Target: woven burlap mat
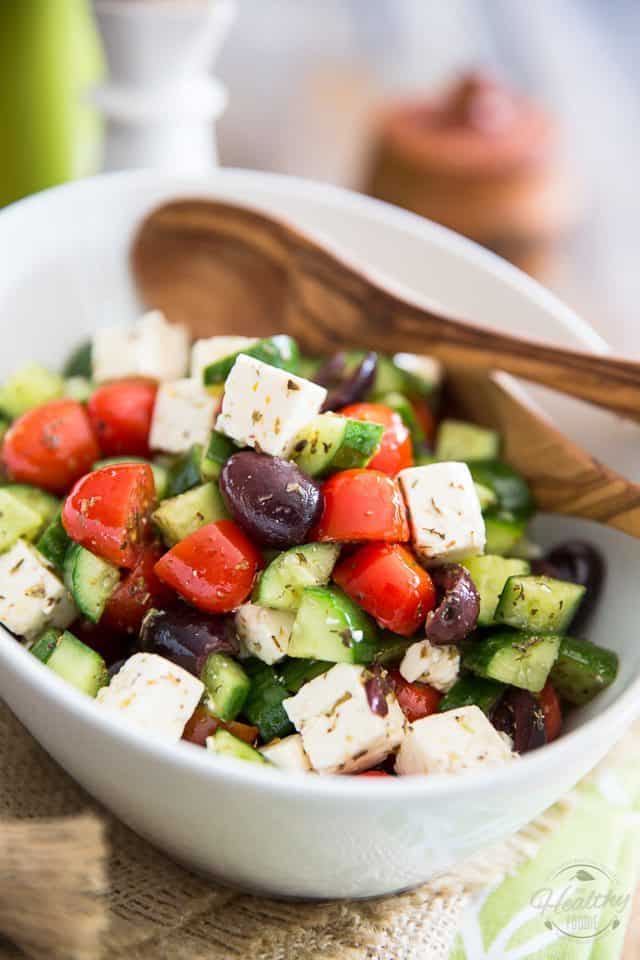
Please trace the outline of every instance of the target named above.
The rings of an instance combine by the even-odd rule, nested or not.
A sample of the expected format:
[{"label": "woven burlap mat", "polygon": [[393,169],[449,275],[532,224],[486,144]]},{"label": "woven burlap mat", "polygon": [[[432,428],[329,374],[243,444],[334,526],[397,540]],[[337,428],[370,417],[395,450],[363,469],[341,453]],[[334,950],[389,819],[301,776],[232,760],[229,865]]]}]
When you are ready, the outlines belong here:
[{"label": "woven burlap mat", "polygon": [[555,828],[571,805],[567,799],[506,843],[468,861],[461,869],[413,892],[376,901],[317,904],[284,903],[246,895],[207,882],[173,863],[105,812],[54,763],[0,701],[0,959],[15,960],[26,955],[44,960],[235,960],[445,960],[470,892],[497,879],[536,852],[539,841]]}]

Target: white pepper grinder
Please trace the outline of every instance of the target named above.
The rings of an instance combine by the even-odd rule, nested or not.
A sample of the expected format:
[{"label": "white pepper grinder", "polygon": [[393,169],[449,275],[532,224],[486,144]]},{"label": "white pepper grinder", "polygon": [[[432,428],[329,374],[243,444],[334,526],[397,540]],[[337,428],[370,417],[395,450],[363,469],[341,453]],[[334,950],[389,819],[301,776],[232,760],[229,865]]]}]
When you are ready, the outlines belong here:
[{"label": "white pepper grinder", "polygon": [[210,73],[213,63],[235,16],[235,0],[94,0],[94,10],[103,45],[109,80],[93,91],[92,98],[103,114],[105,125],[103,170],[118,170],[141,167],[161,168],[180,174],[204,174],[218,163],[215,123],[227,105],[226,88]]}]

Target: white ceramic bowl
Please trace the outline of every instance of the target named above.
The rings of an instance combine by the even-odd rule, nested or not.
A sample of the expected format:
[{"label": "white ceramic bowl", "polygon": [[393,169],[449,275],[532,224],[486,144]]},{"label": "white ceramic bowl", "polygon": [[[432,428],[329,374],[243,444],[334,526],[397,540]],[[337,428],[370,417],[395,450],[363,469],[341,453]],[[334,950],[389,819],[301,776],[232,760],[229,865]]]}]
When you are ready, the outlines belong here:
[{"label": "white ceramic bowl", "polygon": [[[537,526],[543,542],[554,542],[570,532],[591,538],[608,554],[609,580],[590,637],[617,650],[622,658],[619,679],[602,697],[574,715],[562,739],[509,767],[453,777],[405,778],[386,781],[333,777],[291,776],[219,758],[191,745],[168,746],[148,742],[140,733],[122,727],[48,670],[0,630],[0,695],[50,754],[93,795],[139,833],[180,861],[230,884],[275,895],[312,898],[369,897],[412,887],[516,829],[554,802],[597,762],[638,712],[640,703],[640,645],[637,641],[636,584],[640,543],[592,525],[542,518]],[[331,238],[359,260],[457,312],[499,328],[528,332],[559,342],[603,349],[597,336],[551,296],[513,268],[446,230],[377,202],[328,187],[262,174],[220,171],[204,182],[179,182],[157,173],[127,173],[85,181],[36,196],[0,213],[0,321],[2,337],[0,376],[31,358],[56,366],[71,347],[101,323],[129,320],[136,306],[127,271],[127,249],[134,226],[150,207],[176,194],[208,194],[264,207]],[[579,404],[555,398],[551,406],[560,424],[634,473],[638,465],[624,460],[631,434],[601,415],[585,414]]]}]

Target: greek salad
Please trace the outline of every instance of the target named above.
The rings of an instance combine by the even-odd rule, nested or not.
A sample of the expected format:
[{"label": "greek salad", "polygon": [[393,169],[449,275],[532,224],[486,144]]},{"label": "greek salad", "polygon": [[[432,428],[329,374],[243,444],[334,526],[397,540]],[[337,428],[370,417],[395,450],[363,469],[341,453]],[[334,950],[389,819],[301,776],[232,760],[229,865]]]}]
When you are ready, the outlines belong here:
[{"label": "greek salad", "polygon": [[214,753],[293,772],[378,776],[425,775],[507,763],[559,736],[565,711],[588,702],[616,679],[617,655],[582,638],[583,627],[600,591],[605,563],[586,542],[563,542],[545,555],[527,536],[535,505],[527,482],[501,458],[501,437],[493,430],[453,418],[440,410],[442,371],[430,356],[349,351],[318,359],[302,355],[292,337],[216,336],[190,344],[186,331],[154,311],[130,327],[101,329],[69,359],[62,375],[31,363],[8,378],[0,388],[2,482],[0,486],[0,623],[53,672],[150,737],[189,741]]}]

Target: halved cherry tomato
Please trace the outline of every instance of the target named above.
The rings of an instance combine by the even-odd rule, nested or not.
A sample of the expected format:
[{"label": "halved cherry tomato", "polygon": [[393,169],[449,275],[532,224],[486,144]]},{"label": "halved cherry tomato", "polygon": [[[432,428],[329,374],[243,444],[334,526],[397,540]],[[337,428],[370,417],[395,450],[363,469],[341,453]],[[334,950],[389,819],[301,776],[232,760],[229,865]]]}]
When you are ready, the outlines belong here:
[{"label": "halved cherry tomato", "polygon": [[32,484],[56,493],[64,493],[74,481],[87,472],[100,453],[85,408],[74,399],[51,401],[27,412],[16,420],[6,434],[2,449],[2,458],[12,479],[16,481]]},{"label": "halved cherry tomato", "polygon": [[385,771],[381,770],[370,770],[356,775],[363,777],[389,777],[393,775]]},{"label": "halved cherry tomato", "polygon": [[63,525],[70,538],[104,559],[118,566],[132,568],[136,566],[145,546],[149,523],[148,515],[153,505],[155,494],[154,478],[150,466],[144,463],[110,465],[87,474],[76,483],[64,504],[61,517]]},{"label": "halved cherry tomato", "polygon": [[434,608],[436,601],[436,591],[430,576],[417,562],[412,553],[400,544],[372,543],[358,548],[342,560],[335,568],[332,575],[334,581],[354,600],[376,619],[380,625],[398,634],[410,637],[424,621],[428,612]]},{"label": "halved cherry tomato", "polygon": [[548,681],[537,696],[543,710],[545,721],[546,742],[550,742],[558,737],[562,724],[562,713],[560,703],[552,682]]},{"label": "halved cherry tomato", "polygon": [[368,469],[377,470],[394,477],[399,471],[414,464],[412,445],[410,433],[399,414],[383,404],[371,403],[356,403],[348,406],[338,411],[342,416],[381,424],[385,427],[381,440],[379,449],[368,465]]},{"label": "halved cherry tomato", "polygon": [[181,738],[202,747],[206,747],[206,739],[214,734],[218,728],[222,728],[250,745],[254,744],[259,733],[258,728],[238,721],[223,722],[216,718],[211,716],[206,709],[198,706],[187,723]]},{"label": "halved cherry tomato", "polygon": [[262,555],[232,520],[222,520],[202,527],[174,546],[155,566],[156,575],[189,603],[201,610],[212,613],[222,613],[231,611],[241,604],[251,592],[257,571],[262,562]]},{"label": "halved cherry tomato", "polygon": [[137,565],[125,575],[108,600],[100,623],[117,630],[132,633],[137,633],[144,617],[152,607],[165,608],[172,600],[174,596],[167,586],[157,578],[154,567],[165,551],[158,543],[152,543],[144,547]]},{"label": "halved cherry tomato", "polygon": [[442,698],[442,694],[429,685],[421,683],[411,683],[405,680],[397,669],[389,672],[389,678],[394,688],[399,705],[410,723],[435,713]]},{"label": "halved cherry tomato", "polygon": [[426,441],[430,446],[435,439],[436,427],[436,418],[429,404],[423,399],[419,397],[411,397],[409,401],[417,421],[424,435]]},{"label": "halved cherry tomato", "polygon": [[404,501],[399,487],[395,480],[383,473],[366,469],[352,469],[336,473],[323,484],[323,510],[320,519],[310,537],[311,540],[344,542],[366,540],[405,542],[409,540],[409,528]]},{"label": "halved cherry tomato", "polygon": [[92,425],[103,455],[108,456],[123,454],[145,456],[149,454],[149,434],[157,390],[156,383],[139,379],[132,379],[114,382],[101,386],[93,393],[88,402],[87,409]]}]

